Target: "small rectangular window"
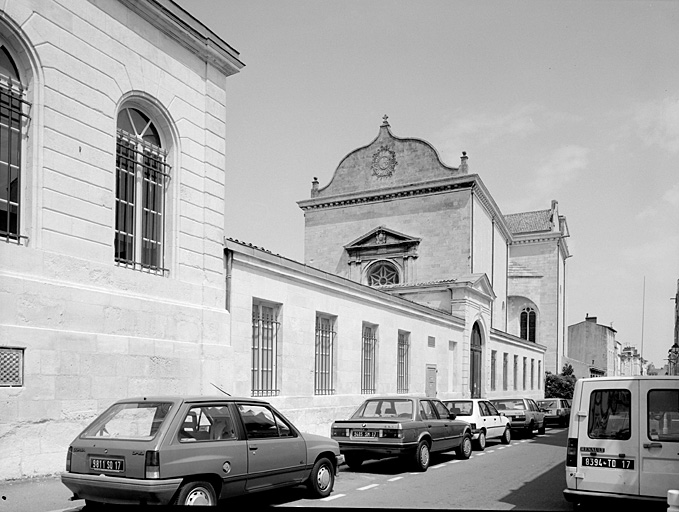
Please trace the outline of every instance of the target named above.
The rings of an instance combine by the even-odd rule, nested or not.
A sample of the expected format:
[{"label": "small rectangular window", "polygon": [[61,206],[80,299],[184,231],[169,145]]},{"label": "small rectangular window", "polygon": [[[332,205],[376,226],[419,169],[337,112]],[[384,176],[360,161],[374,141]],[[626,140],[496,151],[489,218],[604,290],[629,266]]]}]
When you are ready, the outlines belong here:
[{"label": "small rectangular window", "polygon": [[435,347],[435,337],[431,336],[429,336],[428,339],[428,347],[433,348]]},{"label": "small rectangular window", "polygon": [[508,387],[508,353],[503,353],[503,390],[507,391]]},{"label": "small rectangular window", "polygon": [[612,389],[594,390],[590,396],[588,420],[588,436],[592,439],[607,439],[626,440],[631,438],[631,394],[630,390]]},{"label": "small rectangular window", "polygon": [[518,390],[518,356],[515,355],[514,358],[513,379],[514,390]]},{"label": "small rectangular window", "polygon": [[535,361],[532,357],[531,359],[530,372],[531,372],[530,377],[530,385],[532,391],[534,389],[535,375]]},{"label": "small rectangular window", "polygon": [[397,367],[397,393],[409,393],[409,349],[410,333],[401,331],[398,331],[398,345],[397,350],[398,354]]},{"label": "small rectangular window", "polygon": [[0,347],[0,387],[19,387],[23,386],[24,349],[18,348]]},{"label": "small rectangular window", "polygon": [[252,357],[251,370],[252,396],[275,396],[279,394],[278,383],[277,365],[280,322],[278,320],[280,306],[254,300],[252,312]]},{"label": "small rectangular window", "polygon": [[374,394],[376,391],[376,371],[377,327],[373,325],[365,324],[363,326],[361,365],[361,393],[366,394]]},{"label": "small rectangular window", "polygon": [[523,366],[522,385],[523,385],[522,389],[526,391],[527,379],[527,357],[523,357]]},{"label": "small rectangular window", "polygon": [[495,390],[496,388],[496,367],[497,351],[493,350],[491,352],[491,390]]},{"label": "small rectangular window", "polygon": [[542,375],[542,371],[541,362],[542,361],[538,360],[538,379],[537,383],[538,389],[541,389]]}]

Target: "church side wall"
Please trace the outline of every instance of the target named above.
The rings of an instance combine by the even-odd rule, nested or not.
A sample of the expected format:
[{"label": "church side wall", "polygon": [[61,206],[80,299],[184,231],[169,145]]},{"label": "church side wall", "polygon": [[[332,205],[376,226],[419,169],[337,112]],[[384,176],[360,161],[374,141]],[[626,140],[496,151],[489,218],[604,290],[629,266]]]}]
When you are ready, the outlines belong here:
[{"label": "church side wall", "polygon": [[378,226],[382,226],[422,240],[418,248],[418,257],[414,264],[415,270],[414,282],[424,282],[448,276],[453,277],[469,272],[471,205],[469,191],[460,191],[426,195],[416,195],[377,202],[356,203],[346,206],[306,210],[305,215],[305,262],[314,267],[349,278],[349,267],[344,246]]}]

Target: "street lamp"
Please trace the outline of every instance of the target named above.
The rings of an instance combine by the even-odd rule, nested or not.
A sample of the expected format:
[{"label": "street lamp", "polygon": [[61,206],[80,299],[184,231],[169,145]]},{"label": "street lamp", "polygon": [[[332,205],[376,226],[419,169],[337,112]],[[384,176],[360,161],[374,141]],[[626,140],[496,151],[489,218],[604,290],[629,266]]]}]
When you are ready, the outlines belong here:
[{"label": "street lamp", "polygon": [[679,375],[679,346],[676,341],[668,351],[669,375]]}]

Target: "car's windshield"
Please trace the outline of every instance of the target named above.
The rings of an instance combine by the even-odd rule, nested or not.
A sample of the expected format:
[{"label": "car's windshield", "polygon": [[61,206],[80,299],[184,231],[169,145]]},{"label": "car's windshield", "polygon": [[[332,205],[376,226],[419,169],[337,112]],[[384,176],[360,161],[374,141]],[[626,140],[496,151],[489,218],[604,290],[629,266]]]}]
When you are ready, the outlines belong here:
[{"label": "car's windshield", "polygon": [[412,401],[405,399],[372,399],[364,402],[352,416],[352,418],[387,418],[391,417],[406,418],[412,418],[413,410]]},{"label": "car's windshield", "polygon": [[491,401],[499,411],[506,410],[522,410],[526,409],[525,404],[524,406],[523,400],[517,400],[508,399],[504,400],[497,400]]},{"label": "car's windshield", "polygon": [[449,410],[449,411],[459,416],[471,416],[473,412],[473,401],[448,401],[444,403]]},{"label": "car's windshield", "polygon": [[556,400],[542,400],[537,402],[540,407],[547,408],[558,408],[558,404]]},{"label": "car's windshield", "polygon": [[84,431],[81,437],[141,439],[150,439],[154,437],[172,407],[172,402],[145,402],[141,402],[116,404],[107,410]]}]

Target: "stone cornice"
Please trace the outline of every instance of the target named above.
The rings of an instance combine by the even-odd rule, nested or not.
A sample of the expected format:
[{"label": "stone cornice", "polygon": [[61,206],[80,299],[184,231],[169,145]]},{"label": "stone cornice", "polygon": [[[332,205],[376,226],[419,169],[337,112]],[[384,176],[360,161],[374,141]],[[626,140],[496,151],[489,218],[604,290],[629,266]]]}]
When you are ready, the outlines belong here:
[{"label": "stone cornice", "polygon": [[237,73],[245,64],[239,60],[239,52],[232,47],[190,14],[171,0],[119,0],[127,7],[170,38],[213,65],[227,76]]}]

